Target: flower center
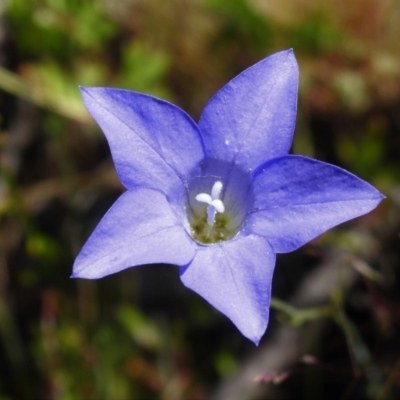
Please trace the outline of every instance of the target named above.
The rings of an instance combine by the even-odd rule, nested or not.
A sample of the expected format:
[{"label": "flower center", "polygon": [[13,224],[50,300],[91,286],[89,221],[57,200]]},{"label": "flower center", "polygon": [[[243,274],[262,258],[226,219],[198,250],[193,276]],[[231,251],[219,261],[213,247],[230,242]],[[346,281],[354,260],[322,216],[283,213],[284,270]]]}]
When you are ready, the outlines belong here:
[{"label": "flower center", "polygon": [[224,213],[225,209],[223,202],[219,199],[222,189],[223,185],[220,181],[216,181],[213,186],[211,191],[211,195],[205,193],[201,193],[195,196],[195,200],[208,204],[207,211],[207,223],[213,225],[214,225],[216,212],[220,213]]},{"label": "flower center", "polygon": [[193,171],[188,183],[185,207],[188,223],[187,228],[191,235],[198,243],[208,245],[232,239],[244,229],[246,215],[253,203],[253,196],[251,180],[249,175],[230,163],[213,159],[206,159],[197,167]]},{"label": "flower center", "polygon": [[237,232],[237,230],[233,225],[229,212],[226,212],[224,203],[220,198],[223,187],[222,181],[216,181],[212,186],[210,194],[203,192],[196,195],[195,200],[200,203],[206,204],[208,208],[201,207],[197,208],[193,213],[191,221],[191,226],[192,236],[199,242],[205,244],[211,244],[228,240],[234,236]]}]

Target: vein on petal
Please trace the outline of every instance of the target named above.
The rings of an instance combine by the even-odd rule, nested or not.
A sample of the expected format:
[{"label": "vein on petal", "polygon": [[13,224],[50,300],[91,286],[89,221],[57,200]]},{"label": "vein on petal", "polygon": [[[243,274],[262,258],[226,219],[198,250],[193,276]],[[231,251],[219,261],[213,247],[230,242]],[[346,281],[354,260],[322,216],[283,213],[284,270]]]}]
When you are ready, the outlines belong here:
[{"label": "vein on petal", "polygon": [[225,259],[229,271],[235,286],[238,297],[240,297],[240,302],[242,303],[245,301],[242,301],[247,299],[243,298],[241,291],[240,291],[235,278],[234,274],[233,274],[231,265],[225,252],[223,246],[221,246],[221,251]]},{"label": "vein on petal", "polygon": [[291,203],[284,205],[277,205],[279,206],[273,205],[263,208],[258,208],[260,209],[250,211],[247,215],[255,214],[259,212],[267,211],[277,209],[285,209],[293,207],[305,206],[310,205],[335,204],[341,203],[362,202],[374,202],[381,199],[381,197],[375,197],[377,198],[365,199],[351,199],[345,200],[323,201],[313,202],[313,201],[301,203]]},{"label": "vein on petal", "polygon": [[[79,269],[79,271],[81,271],[87,266],[95,264],[107,257],[114,254],[127,244],[123,243],[117,247],[113,250],[102,256],[97,258],[93,261],[89,263],[85,263],[85,266]],[[157,230],[157,234],[177,227],[181,228],[178,224],[174,224],[174,225],[160,229]],[[136,238],[133,240],[141,240],[153,235],[154,235],[154,231],[145,235]]]},{"label": "vein on petal", "polygon": [[243,137],[243,139],[237,149],[234,156],[232,161],[235,163],[237,158],[241,152],[246,142],[252,131],[254,126],[260,117],[267,105],[267,101],[265,101],[260,111],[254,119],[250,127],[247,132]]},{"label": "vein on petal", "polygon": [[175,168],[171,165],[167,161],[157,150],[140,135],[138,134],[136,130],[129,126],[119,117],[113,113],[110,112],[103,104],[93,97],[94,96],[87,91],[86,91],[96,102],[100,106],[101,106],[103,110],[116,119],[130,130],[145,144],[171,169],[183,184],[185,184],[185,181]]}]

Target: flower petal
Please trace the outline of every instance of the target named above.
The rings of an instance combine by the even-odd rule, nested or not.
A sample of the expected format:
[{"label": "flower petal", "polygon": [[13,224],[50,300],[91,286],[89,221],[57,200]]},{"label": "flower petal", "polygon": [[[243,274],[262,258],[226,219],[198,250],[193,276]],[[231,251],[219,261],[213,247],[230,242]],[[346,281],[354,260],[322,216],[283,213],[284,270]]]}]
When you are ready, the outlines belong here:
[{"label": "flower petal", "polygon": [[107,275],[112,274],[132,266],[155,263],[163,263],[184,265],[191,261],[195,253],[194,247],[191,239],[177,219],[163,193],[148,189],[138,189],[125,192],[114,204],[98,225],[84,246],[76,259],[73,269],[73,277],[92,279],[100,278]]},{"label": "flower petal", "polygon": [[248,218],[248,226],[251,231],[265,237],[270,243],[276,252],[281,253],[293,251],[327,230],[339,224],[369,212],[378,205],[384,196],[369,184],[348,172],[338,167],[302,156],[284,156],[270,161],[255,172],[254,185],[254,211]]},{"label": "flower petal", "polygon": [[87,109],[100,126],[107,138],[118,174],[121,181],[128,189],[139,186],[157,189],[166,194],[171,194],[184,182],[189,172],[203,159],[204,155],[202,140],[196,124],[183,110],[167,102],[148,95],[126,90],[96,87],[97,88],[81,88],[84,103]]},{"label": "flower petal", "polygon": [[220,244],[208,246],[200,246],[194,259],[187,267],[181,268],[181,279],[184,285],[197,293],[229,318],[235,324],[242,334],[257,344],[264,333],[268,323],[272,276],[275,263],[275,254],[266,240],[255,235],[251,235]]},{"label": "flower petal", "polygon": [[246,70],[228,83],[212,98],[206,106],[200,118],[199,126],[202,133],[206,147],[206,152],[209,157],[227,161],[233,161],[246,171],[252,170],[269,159],[287,154],[291,146],[295,124],[297,104],[298,74],[298,67],[292,50],[277,53],[265,59]]}]

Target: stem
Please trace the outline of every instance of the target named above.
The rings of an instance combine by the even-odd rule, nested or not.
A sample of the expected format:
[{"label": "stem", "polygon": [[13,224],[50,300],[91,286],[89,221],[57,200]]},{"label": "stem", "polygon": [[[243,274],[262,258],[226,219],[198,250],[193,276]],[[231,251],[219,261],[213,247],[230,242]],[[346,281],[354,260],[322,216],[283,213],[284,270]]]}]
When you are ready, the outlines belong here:
[{"label": "stem", "polygon": [[272,298],[271,301],[271,307],[280,312],[283,313],[290,323],[296,326],[302,325],[306,322],[317,319],[325,317],[334,317],[334,310],[331,305],[319,307],[304,309],[298,309],[290,305],[283,301],[278,299]]}]

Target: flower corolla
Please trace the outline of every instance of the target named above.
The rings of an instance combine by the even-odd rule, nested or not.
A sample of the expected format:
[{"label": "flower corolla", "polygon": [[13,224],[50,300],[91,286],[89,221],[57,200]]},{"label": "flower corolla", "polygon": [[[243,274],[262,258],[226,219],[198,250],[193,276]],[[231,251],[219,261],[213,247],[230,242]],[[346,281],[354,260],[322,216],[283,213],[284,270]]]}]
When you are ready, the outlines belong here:
[{"label": "flower corolla", "polygon": [[306,157],[288,154],[292,143],[297,107],[298,67],[292,50],[278,52],[247,69],[224,86],[206,105],[197,124],[183,111],[170,103],[145,94],[119,89],[97,87],[81,88],[84,104],[106,135],[119,178],[126,189],[100,222],[76,258],[72,277],[95,279],[138,265],[157,263],[180,265],[180,277],[184,285],[197,293],[230,319],[245,336],[257,344],[264,333],[268,324],[272,277],[277,253],[291,252],[335,225],[364,214],[376,207],[383,197],[374,187],[341,168]]}]

